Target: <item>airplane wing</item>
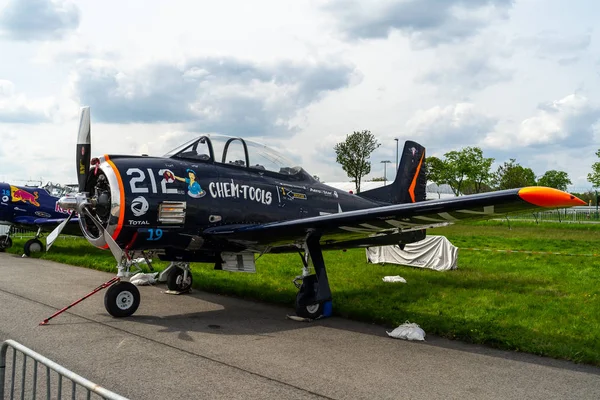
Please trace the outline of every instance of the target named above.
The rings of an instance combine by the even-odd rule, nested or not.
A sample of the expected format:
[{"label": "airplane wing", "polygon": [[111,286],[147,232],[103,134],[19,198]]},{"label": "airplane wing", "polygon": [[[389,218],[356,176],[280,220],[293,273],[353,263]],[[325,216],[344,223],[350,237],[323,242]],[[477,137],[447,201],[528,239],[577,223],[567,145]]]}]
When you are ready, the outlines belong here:
[{"label": "airplane wing", "polygon": [[[64,221],[68,217],[62,218],[44,218],[29,216],[19,216],[14,219],[14,224],[25,225],[47,226],[51,225],[55,226],[59,224]],[[71,219],[70,223],[77,222],[79,218],[75,217]]]},{"label": "airplane wing", "polygon": [[396,235],[400,232],[412,231],[438,227],[466,220],[500,218],[510,213],[532,212],[547,208],[558,208],[585,205],[587,204],[571,194],[559,190],[543,187],[527,187],[519,189],[512,189],[453,198],[385,206],[313,217],[261,224],[247,225],[222,226],[205,229],[204,234],[215,239],[248,247],[259,246],[282,246],[303,242],[312,230],[321,234],[321,243],[325,245],[336,243],[349,242],[359,247],[362,239],[371,238],[377,235]]}]

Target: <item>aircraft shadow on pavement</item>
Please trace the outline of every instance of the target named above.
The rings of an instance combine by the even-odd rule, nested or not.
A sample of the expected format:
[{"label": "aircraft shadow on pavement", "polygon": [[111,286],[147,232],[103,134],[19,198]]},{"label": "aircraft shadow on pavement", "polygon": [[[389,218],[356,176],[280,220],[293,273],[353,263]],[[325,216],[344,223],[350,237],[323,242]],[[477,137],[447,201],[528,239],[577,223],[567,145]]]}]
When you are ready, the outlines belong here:
[{"label": "aircraft shadow on pavement", "polygon": [[[206,309],[199,311],[161,316],[137,314],[120,321],[129,321],[162,327],[158,332],[172,332],[177,334],[180,340],[193,341],[192,333],[206,333],[219,335],[264,336],[273,333],[301,329],[322,327],[330,329],[337,329],[375,336],[388,339],[386,332],[394,328],[346,319],[344,315],[307,322],[294,321],[286,318],[286,315],[294,315],[293,307],[276,305],[195,290],[191,293],[182,295],[198,301],[198,308],[193,306],[194,302],[186,301],[188,305],[192,304],[191,309]],[[410,342],[389,338],[390,342],[388,346],[419,345],[434,346],[464,352],[581,372],[600,375],[600,368],[584,364],[578,364],[568,361],[519,352],[502,350],[488,345],[482,345],[447,339],[428,334],[425,342]],[[359,298],[365,294],[358,291],[334,292],[334,311],[336,302],[355,297]],[[511,290],[521,292],[529,289],[530,285],[535,284],[535,279],[526,279]],[[522,331],[524,336],[531,336],[526,328],[515,325],[508,328],[514,331]],[[421,316],[413,313],[410,322],[418,322],[432,316]],[[545,340],[559,342],[565,338],[544,334]],[[495,287],[500,283],[494,282],[480,283],[480,285]],[[159,285],[154,288],[165,290],[164,285]],[[411,297],[405,301],[410,302],[417,300]],[[421,297],[426,297],[426,293],[420,293]],[[571,340],[581,340],[576,337]],[[160,296],[169,296],[161,293]]]},{"label": "aircraft shadow on pavement", "polygon": [[[207,333],[221,335],[266,335],[277,332],[309,328],[328,321],[324,319],[310,322],[296,321],[286,318],[286,315],[294,315],[293,307],[280,306],[194,290],[194,292],[177,296],[171,296],[161,293],[160,296],[165,296],[164,302],[168,302],[171,297],[185,296],[185,302],[191,310],[199,310],[177,314],[161,312],[168,315],[152,315],[152,305],[148,305],[148,309],[139,311],[135,314],[125,319],[113,319],[110,323],[132,322],[163,327],[158,332],[171,332],[178,333],[180,339],[192,341],[191,333]],[[163,292],[166,288],[162,285],[155,286]],[[189,299],[197,300],[197,307],[193,306],[195,302]]]},{"label": "aircraft shadow on pavement", "polygon": [[[238,301],[242,300],[223,298],[224,309],[211,310],[164,316],[134,315],[126,320],[159,327],[158,333],[175,333],[180,341],[194,342],[193,334],[206,333],[220,335],[265,336],[278,332],[288,331],[297,329],[316,328],[339,329],[383,338],[382,345],[389,347],[391,352],[396,347],[400,352],[404,346],[429,346],[515,361],[548,367],[557,368],[578,372],[600,375],[600,368],[589,365],[572,363],[568,361],[538,356],[531,354],[500,350],[490,346],[474,344],[428,335],[425,342],[411,342],[389,338],[389,343],[385,327],[335,317],[318,320],[311,322],[297,322],[285,318],[286,309],[269,306],[270,310],[265,314],[257,309],[242,307],[235,304],[231,304],[230,300]],[[263,308],[261,303],[257,308]],[[204,300],[201,294],[200,299]]]}]

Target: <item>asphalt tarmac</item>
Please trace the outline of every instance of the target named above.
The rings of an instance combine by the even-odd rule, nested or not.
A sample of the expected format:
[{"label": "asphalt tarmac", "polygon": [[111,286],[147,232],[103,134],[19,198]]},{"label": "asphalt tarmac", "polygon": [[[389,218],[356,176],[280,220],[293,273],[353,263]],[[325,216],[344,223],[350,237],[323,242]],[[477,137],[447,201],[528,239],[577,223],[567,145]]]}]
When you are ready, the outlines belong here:
[{"label": "asphalt tarmac", "polygon": [[92,296],[44,326],[37,325],[57,310],[88,293],[114,275],[37,259],[22,258],[0,252],[0,340],[13,339],[92,381],[131,399],[459,399],[600,399],[600,368],[593,367],[513,352],[506,352],[429,336],[425,342],[411,342],[389,338],[382,327],[350,321],[335,317],[308,323],[285,319],[292,309],[195,291],[186,295],[167,295],[165,285],[139,287],[142,298],[140,308],[132,317],[117,320],[106,313],[103,303],[104,291]]}]

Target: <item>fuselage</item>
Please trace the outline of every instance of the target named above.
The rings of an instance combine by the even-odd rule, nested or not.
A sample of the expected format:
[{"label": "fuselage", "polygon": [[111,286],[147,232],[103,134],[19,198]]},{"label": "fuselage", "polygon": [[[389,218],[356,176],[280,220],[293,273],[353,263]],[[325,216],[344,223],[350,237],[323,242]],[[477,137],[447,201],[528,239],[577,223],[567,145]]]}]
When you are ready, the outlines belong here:
[{"label": "fuselage", "polygon": [[[99,217],[106,225],[107,230],[121,247],[140,250],[170,247],[171,249],[223,251],[219,243],[207,243],[201,235],[206,228],[226,225],[232,227],[251,224],[258,224],[309,217],[375,207],[376,203],[347,192],[343,192],[319,182],[301,168],[290,173],[282,173],[232,164],[176,158],[107,155],[100,158],[97,173],[92,172],[88,190],[91,195],[110,197],[110,207],[104,207],[105,213]],[[88,221],[91,242],[100,248],[105,246],[98,233],[94,233],[93,225]],[[243,249],[225,249],[231,251]]]},{"label": "fuselage", "polygon": [[31,229],[36,229],[41,226],[43,230],[50,231],[58,224],[40,224],[40,222],[49,219],[63,219],[69,216],[69,211],[61,208],[58,204],[59,198],[51,195],[43,188],[12,185],[8,183],[0,183],[0,222],[4,224],[25,227]]}]

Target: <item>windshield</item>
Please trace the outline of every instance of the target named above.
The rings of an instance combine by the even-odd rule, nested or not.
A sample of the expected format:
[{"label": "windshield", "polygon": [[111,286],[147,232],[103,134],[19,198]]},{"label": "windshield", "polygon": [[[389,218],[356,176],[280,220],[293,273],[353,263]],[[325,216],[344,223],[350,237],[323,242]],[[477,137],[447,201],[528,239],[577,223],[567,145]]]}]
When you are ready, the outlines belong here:
[{"label": "windshield", "polygon": [[51,195],[55,197],[61,197],[71,193],[78,193],[78,185],[72,184],[63,185],[56,183],[48,182],[43,188]]},{"label": "windshield", "polygon": [[179,146],[166,154],[165,157],[174,158],[182,158],[192,160],[207,161],[274,172],[289,175],[295,175],[301,171],[301,167],[296,165],[286,157],[274,150],[262,144],[237,137],[233,137],[220,135],[203,135]]}]

